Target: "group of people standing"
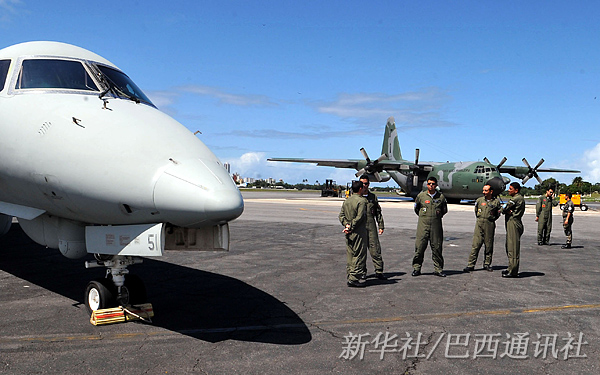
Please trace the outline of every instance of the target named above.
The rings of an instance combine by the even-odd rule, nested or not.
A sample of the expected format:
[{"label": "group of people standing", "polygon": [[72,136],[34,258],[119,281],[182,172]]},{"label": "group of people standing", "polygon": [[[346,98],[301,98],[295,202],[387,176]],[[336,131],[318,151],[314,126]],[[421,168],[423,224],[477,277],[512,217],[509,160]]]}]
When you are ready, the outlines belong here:
[{"label": "group of people standing", "polygon": [[[374,264],[376,277],[382,280],[386,279],[383,273],[383,262],[378,235],[383,233],[384,224],[380,206],[375,195],[369,191],[369,180],[367,175],[362,175],[359,180],[352,183],[353,195],[344,201],[338,218],[344,227],[347,249],[347,285],[351,287],[362,287],[366,278],[366,249],[368,248]],[[484,247],[483,269],[492,272],[492,261],[496,221],[503,213],[505,217],[506,239],[505,246],[508,259],[508,268],[502,271],[502,278],[519,278],[520,240],[524,230],[522,219],[525,209],[525,200],[520,193],[521,185],[514,181],[509,187],[508,191],[510,198],[507,203],[502,203],[491,185],[485,185],[481,196],[475,203],[476,221],[471,252],[464,272],[474,272],[480,249]],[[433,274],[439,277],[446,277],[442,252],[443,234],[442,218],[447,212],[447,202],[442,192],[437,189],[437,178],[429,177],[427,181],[427,191],[420,192],[415,199],[414,211],[419,216],[415,244],[415,252],[412,263],[413,269],[412,276],[420,276],[425,250],[430,244],[434,266]],[[536,205],[536,222],[538,222],[538,245],[548,245],[552,223],[552,207],[558,204],[553,198],[554,191],[550,187],[544,196],[540,197]],[[567,201],[563,208],[563,226],[567,241],[561,248],[571,248],[573,215],[574,207],[571,193],[566,193]]]},{"label": "group of people standing", "polygon": [[[558,205],[558,201],[553,198],[554,192],[553,188],[548,188],[545,195],[540,197],[536,205],[536,217],[535,221],[538,222],[538,245],[549,245],[550,234],[552,227],[552,208]],[[566,249],[570,249],[572,244],[572,230],[574,206],[571,193],[566,193],[565,196],[566,201],[562,209],[563,223],[563,227],[566,238],[566,243],[560,247]]]},{"label": "group of people standing", "polygon": [[384,223],[380,205],[375,194],[369,191],[369,176],[363,175],[359,180],[352,183],[352,195],[344,201],[338,218],[344,227],[343,231],[346,235],[347,253],[347,285],[353,287],[362,287],[366,278],[366,249],[368,249],[374,265],[376,277],[381,280],[387,279],[383,273],[383,260],[381,254],[381,248],[378,236],[384,232]]}]

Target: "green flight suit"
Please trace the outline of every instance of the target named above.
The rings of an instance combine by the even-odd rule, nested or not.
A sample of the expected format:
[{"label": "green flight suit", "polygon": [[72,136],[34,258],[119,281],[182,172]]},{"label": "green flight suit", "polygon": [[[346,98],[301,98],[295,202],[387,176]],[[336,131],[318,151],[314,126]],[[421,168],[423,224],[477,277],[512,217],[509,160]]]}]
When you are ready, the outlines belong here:
[{"label": "green flight suit", "polygon": [[536,205],[536,216],[538,220],[537,238],[538,244],[549,244],[550,236],[552,228],[552,210],[553,206],[557,206],[559,203],[551,198],[544,195],[538,198]]},{"label": "green flight suit", "polygon": [[[562,213],[563,219],[563,226],[564,232],[566,236],[566,244],[571,246],[572,242],[572,233],[573,215],[575,208],[574,204],[571,199],[564,204]],[[571,214],[568,221],[566,225],[564,223],[569,213]]]},{"label": "green flight suit", "polygon": [[520,257],[520,239],[524,231],[524,227],[521,219],[525,211],[525,202],[523,197],[520,193],[516,193],[506,204],[502,211],[505,215],[506,238],[506,242],[505,246],[509,264],[508,266],[507,273],[512,276],[518,276]]},{"label": "green flight suit", "polygon": [[[378,236],[378,229],[384,229],[384,222],[380,206],[376,195],[370,192],[365,197],[367,200],[367,219],[366,223],[368,235],[368,249],[374,265],[375,273],[383,273],[383,265],[384,265],[381,253],[381,248]],[[364,272],[366,275],[366,261]]]},{"label": "green flight suit", "polygon": [[436,191],[432,198],[426,190],[417,195],[415,199],[414,210],[419,217],[416,236],[415,247],[415,253],[412,264],[414,270],[420,271],[424,258],[424,254],[429,241],[432,252],[432,257],[435,272],[443,272],[444,260],[442,254],[443,233],[442,220],[443,216],[447,213],[447,202],[442,192]]},{"label": "green flight suit", "polygon": [[349,229],[350,233],[345,235],[347,250],[347,277],[349,281],[358,281],[363,274],[363,270],[366,266],[366,254],[368,242],[368,237],[366,225],[366,218],[367,200],[363,197],[357,194],[353,194],[343,202],[339,216],[339,220],[343,226],[350,225]]},{"label": "green flight suit", "polygon": [[498,219],[501,205],[498,197],[487,200],[483,196],[478,198],[475,204],[475,209],[476,221],[473,238],[471,255],[470,253],[467,267],[475,267],[481,247],[485,245],[483,266],[491,266],[493,254],[493,248],[496,225],[495,221]]}]

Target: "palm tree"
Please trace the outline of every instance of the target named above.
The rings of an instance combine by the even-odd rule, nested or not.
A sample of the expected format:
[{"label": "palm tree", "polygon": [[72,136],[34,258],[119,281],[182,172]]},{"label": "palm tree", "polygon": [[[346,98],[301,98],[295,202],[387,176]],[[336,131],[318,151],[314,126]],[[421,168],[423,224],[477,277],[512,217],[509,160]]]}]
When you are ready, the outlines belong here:
[{"label": "palm tree", "polygon": [[575,187],[576,187],[577,192],[581,193],[581,189],[583,185],[584,182],[582,177],[578,176],[573,179],[572,185]]}]

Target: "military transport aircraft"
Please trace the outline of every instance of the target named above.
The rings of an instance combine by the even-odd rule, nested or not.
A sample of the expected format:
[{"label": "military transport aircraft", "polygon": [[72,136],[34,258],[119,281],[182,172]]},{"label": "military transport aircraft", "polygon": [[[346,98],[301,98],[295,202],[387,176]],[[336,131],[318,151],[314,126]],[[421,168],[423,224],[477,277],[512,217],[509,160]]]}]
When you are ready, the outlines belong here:
[{"label": "military transport aircraft", "polygon": [[229,249],[229,222],[242,214],[244,206],[242,196],[220,161],[192,132],[158,109],[124,72],[103,57],[76,46],[55,42],[27,42],[0,50],[0,192],[0,236],[8,232],[14,216],[28,237],[41,245],[56,249],[69,258],[82,258],[91,252],[97,260],[85,262],[87,267],[107,267],[107,277],[90,282],[86,288],[85,303],[89,311],[132,303],[144,303],[146,292],[141,280],[128,272],[127,266],[141,262],[141,257],[162,256],[164,249]]},{"label": "military transport aircraft", "polygon": [[426,181],[429,176],[435,176],[438,180],[438,186],[450,203],[458,203],[461,199],[474,200],[481,196],[482,187],[488,183],[499,193],[505,190],[506,186],[510,181],[507,177],[503,177],[500,173],[507,173],[522,180],[523,184],[533,177],[542,182],[537,172],[556,172],[581,173],[577,170],[555,169],[540,169],[543,159],[533,168],[524,157],[522,160],[526,166],[504,166],[506,157],[497,165],[493,165],[486,157],[483,161],[453,162],[419,162],[419,149],[416,149],[415,162],[402,158],[394,117],[389,117],[385,129],[381,156],[375,160],[371,160],[364,148],[360,149],[365,159],[316,159],[294,158],[271,158],[267,161],[315,163],[319,166],[329,166],[339,168],[352,168],[357,170],[356,177],[367,173],[371,181],[384,182],[392,178],[402,189],[408,195],[413,198],[420,192],[426,189]]}]

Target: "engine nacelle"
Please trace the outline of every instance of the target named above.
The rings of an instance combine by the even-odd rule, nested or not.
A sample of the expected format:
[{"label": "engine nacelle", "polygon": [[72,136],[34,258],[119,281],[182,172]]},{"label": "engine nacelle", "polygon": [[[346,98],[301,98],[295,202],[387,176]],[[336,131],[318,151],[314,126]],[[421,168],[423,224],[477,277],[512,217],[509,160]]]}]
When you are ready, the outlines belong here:
[{"label": "engine nacelle", "polygon": [[384,172],[379,172],[379,175],[381,179],[382,180],[377,182],[386,182],[390,180],[391,176],[388,172],[382,171]]},{"label": "engine nacelle", "polygon": [[1,214],[0,215],[0,236],[2,236],[8,232],[10,230],[12,222],[12,216]]},{"label": "engine nacelle", "polygon": [[87,253],[85,242],[85,226],[83,223],[72,221],[62,218],[43,214],[32,220],[19,219],[19,223],[24,232],[34,241],[40,245],[55,249],[59,249],[64,256],[71,259],[78,259],[84,257]]},{"label": "engine nacelle", "polygon": [[493,193],[494,197],[498,196],[500,194],[505,191],[506,186],[510,181],[510,179],[506,178],[494,177],[486,182],[486,184],[491,186],[493,190]]}]

